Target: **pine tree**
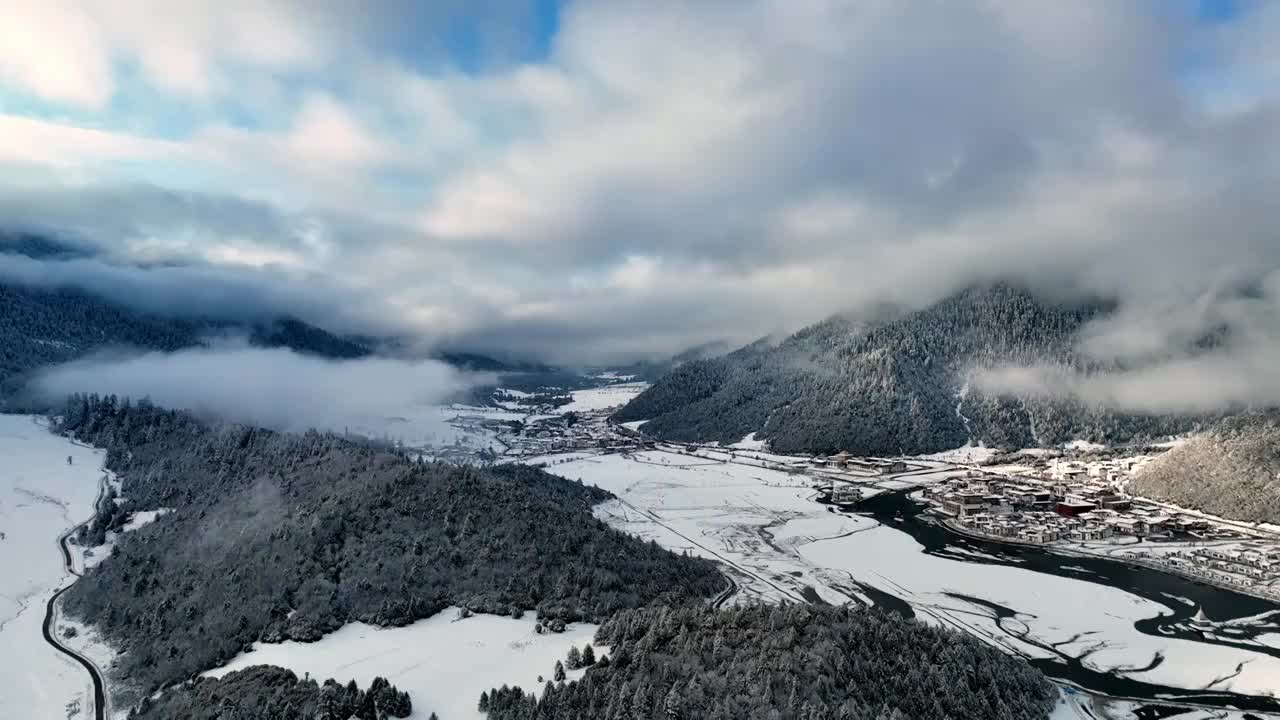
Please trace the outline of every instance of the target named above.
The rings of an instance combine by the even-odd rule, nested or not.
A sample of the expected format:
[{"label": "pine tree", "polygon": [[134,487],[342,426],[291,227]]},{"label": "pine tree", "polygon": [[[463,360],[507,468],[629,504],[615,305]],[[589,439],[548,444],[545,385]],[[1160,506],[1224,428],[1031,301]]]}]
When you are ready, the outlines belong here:
[{"label": "pine tree", "polygon": [[564,682],[566,675],[565,668],[561,661],[557,660],[554,667],[553,680],[556,682]]},{"label": "pine tree", "polygon": [[683,716],[683,702],[679,682],[675,682],[667,693],[664,699],[663,709],[665,717],[669,720],[682,720]]}]

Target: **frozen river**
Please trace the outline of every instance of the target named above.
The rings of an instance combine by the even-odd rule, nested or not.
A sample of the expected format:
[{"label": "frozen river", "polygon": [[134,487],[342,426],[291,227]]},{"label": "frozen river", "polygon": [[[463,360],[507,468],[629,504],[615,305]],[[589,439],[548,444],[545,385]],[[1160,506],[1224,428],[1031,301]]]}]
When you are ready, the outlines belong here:
[{"label": "frozen river", "polygon": [[[1267,711],[1280,710],[1280,651],[1266,643],[1268,635],[1280,629],[1280,608],[1269,602],[1145,568],[1099,558],[1064,556],[1037,548],[982,541],[961,536],[923,518],[918,505],[899,493],[870,498],[861,508],[883,524],[862,541],[875,543],[878,552],[849,554],[840,541],[817,543],[804,550],[816,561],[856,568],[853,573],[881,573],[910,593],[912,588],[939,584],[934,576],[949,577],[940,593],[947,621],[971,626],[961,615],[982,619],[976,626],[966,628],[1027,657],[1046,674],[1105,694],[1152,699],[1179,699]],[[1214,623],[1208,632],[1193,628],[1189,622],[1200,607]],[[964,576],[950,577],[959,564]],[[900,561],[909,554],[918,556],[913,562]]]},{"label": "frozen river", "polygon": [[[620,499],[602,505],[597,513],[618,528],[649,538],[667,547],[718,559],[736,576],[743,597],[875,604],[932,623],[957,628],[1029,660],[1051,677],[1098,693],[1154,700],[1174,699],[1260,711],[1280,711],[1280,652],[1271,640],[1280,629],[1276,604],[1105,559],[1058,556],[1039,550],[971,540],[924,520],[917,505],[900,493],[884,493],[865,502],[856,513],[840,513],[818,502],[809,477],[655,450],[629,454],[569,458],[552,466],[553,472],[610,490]],[[1188,624],[1197,607],[1202,607],[1216,625],[1205,634]],[[906,476],[903,484],[932,482],[943,473]]]}]

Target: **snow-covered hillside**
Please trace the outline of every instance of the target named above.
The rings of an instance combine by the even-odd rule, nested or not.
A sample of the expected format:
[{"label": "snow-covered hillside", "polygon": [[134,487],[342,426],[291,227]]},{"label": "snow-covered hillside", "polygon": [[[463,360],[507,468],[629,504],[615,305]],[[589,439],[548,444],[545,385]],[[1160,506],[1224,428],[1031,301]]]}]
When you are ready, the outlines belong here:
[{"label": "snow-covered hillside", "polygon": [[485,716],[476,709],[480,693],[505,684],[540,692],[539,676],[550,680],[557,660],[563,660],[572,645],[580,649],[592,640],[597,626],[588,624],[574,624],[563,634],[536,634],[532,614],[520,619],[479,614],[459,621],[457,608],[450,608],[430,618],[399,628],[380,628],[353,622],[313,643],[255,644],[251,652],[241,654],[222,667],[205,674],[216,677],[255,665],[271,663],[317,679],[336,678],[342,683],[354,678],[362,687],[380,675],[410,695],[414,709],[411,719],[426,719],[433,711],[446,720],[481,720]]}]

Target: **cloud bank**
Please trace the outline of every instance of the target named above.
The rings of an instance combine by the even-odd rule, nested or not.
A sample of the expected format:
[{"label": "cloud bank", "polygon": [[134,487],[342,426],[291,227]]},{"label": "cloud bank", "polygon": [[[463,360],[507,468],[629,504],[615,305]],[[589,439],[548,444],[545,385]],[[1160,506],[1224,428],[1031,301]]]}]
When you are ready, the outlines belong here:
[{"label": "cloud bank", "polygon": [[326,360],[281,349],[229,348],[225,347],[118,356],[100,355],[49,368],[32,380],[31,390],[54,402],[74,392],[92,392],[150,400],[165,407],[187,409],[205,416],[283,430],[296,431],[314,428],[341,431],[347,426],[404,413],[412,409],[448,401],[453,395],[485,379],[479,376],[464,374],[447,365],[436,361],[409,362],[380,358],[345,361]]},{"label": "cloud bank", "polygon": [[[737,343],[885,301],[917,308],[972,283],[1012,278],[1058,296],[1115,296],[1130,332],[1102,326],[1088,342],[1092,352],[1166,363],[1169,349],[1228,312],[1241,293],[1280,269],[1280,206],[1273,197],[1280,180],[1280,7],[1242,2],[1224,17],[1201,17],[1197,3],[979,0],[924,4],[858,0],[709,0],[699,3],[577,0],[554,3],[442,3],[430,13],[400,1],[169,4],[162,13],[128,1],[107,18],[94,4],[62,0],[25,8],[13,27],[61,26],[38,46],[0,43],[0,90],[22,96],[0,113],[0,221],[72,232],[101,244],[115,262],[211,267],[172,284],[215,298],[236,277],[263,301],[341,313],[344,324],[386,327],[455,347],[571,362],[663,357],[713,339]],[[1232,349],[1260,367],[1254,344]]]},{"label": "cloud bank", "polygon": [[1088,372],[1052,365],[1008,366],[978,370],[972,375],[976,387],[990,394],[1074,400],[1128,412],[1198,414],[1246,408],[1280,407],[1280,273],[1273,273],[1258,284],[1245,289],[1236,288],[1178,303],[1155,305],[1133,305],[1086,327],[1078,341],[1082,357],[1101,370]]},{"label": "cloud bank", "polygon": [[977,374],[975,386],[989,394],[1076,401],[1129,413],[1191,415],[1243,409],[1280,406],[1280,386],[1275,369],[1280,361],[1280,348],[1270,348],[1266,354],[1224,354],[1195,358],[1184,358],[1141,369],[1092,374],[1086,374],[1056,366],[1007,366]]}]

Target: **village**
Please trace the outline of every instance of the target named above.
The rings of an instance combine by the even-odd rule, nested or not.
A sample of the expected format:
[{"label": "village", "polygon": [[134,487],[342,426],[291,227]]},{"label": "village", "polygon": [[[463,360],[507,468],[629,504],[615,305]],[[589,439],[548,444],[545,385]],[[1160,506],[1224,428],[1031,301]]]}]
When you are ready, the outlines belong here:
[{"label": "village", "polygon": [[919,491],[918,495],[946,525],[957,531],[1000,541],[1045,546],[1054,550],[1111,557],[1273,599],[1280,598],[1280,536],[1265,530],[1176,509],[1124,493],[1128,478],[1150,460],[1149,455],[1129,458],[1078,460],[1057,458],[1027,466],[974,468]]},{"label": "village", "polygon": [[[842,452],[827,456],[796,457],[771,454],[762,443],[748,442],[727,446],[656,441],[634,425],[610,422],[611,406],[592,397],[593,391],[578,391],[574,405],[540,404],[538,395],[525,398],[519,415],[515,406],[498,409],[460,408],[448,421],[468,435],[488,438],[477,459],[492,462],[530,462],[544,466],[573,461],[582,455],[643,452],[653,450],[774,470],[808,478],[819,495],[835,506],[852,511],[864,499],[880,492],[910,490],[946,526],[954,531],[996,541],[1044,547],[1056,552],[1103,556],[1272,599],[1280,599],[1280,533],[1164,505],[1125,493],[1129,478],[1155,456],[1112,457],[1090,451],[1024,455],[1016,464],[994,465],[954,464],[917,458],[863,458]],[[476,458],[475,444],[436,450]]]}]

